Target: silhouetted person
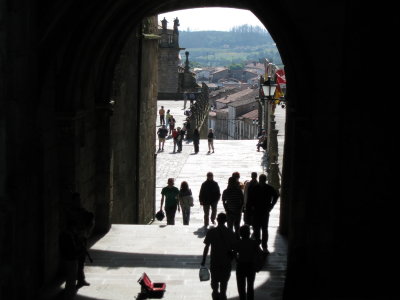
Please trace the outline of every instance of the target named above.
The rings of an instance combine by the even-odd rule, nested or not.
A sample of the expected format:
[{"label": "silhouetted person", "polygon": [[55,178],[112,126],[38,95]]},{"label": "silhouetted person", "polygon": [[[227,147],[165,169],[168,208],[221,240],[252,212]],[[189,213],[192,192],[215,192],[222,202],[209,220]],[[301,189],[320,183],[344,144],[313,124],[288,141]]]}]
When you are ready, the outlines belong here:
[{"label": "silhouetted person", "polygon": [[[255,196],[253,204],[252,202],[250,208],[253,212],[253,224],[254,236],[257,241],[261,243],[264,252],[269,253],[267,245],[268,239],[268,228],[270,212],[274,206],[277,202],[279,195],[277,191],[270,185],[266,183],[267,178],[265,174],[261,174],[259,177],[259,184],[254,188]],[[262,233],[262,238],[260,238],[260,233]]]},{"label": "silhouetted person", "polygon": [[190,189],[188,184],[186,181],[182,181],[181,184],[180,190],[178,196],[178,198],[180,205],[182,211],[183,225],[189,225],[190,218],[191,208],[194,204],[193,203],[193,198],[191,189]]},{"label": "silhouetted person", "polygon": [[257,252],[261,250],[257,241],[250,239],[250,226],[246,225],[241,226],[239,230],[241,238],[237,244],[236,273],[237,284],[240,300],[254,300],[254,283],[256,272],[254,264],[254,258]]},{"label": "silhouetted person", "polygon": [[159,111],[160,125],[165,125],[165,110],[163,106],[161,106],[161,109],[160,107]]},{"label": "silhouetted person", "polygon": [[247,224],[252,225],[253,213],[252,206],[253,208],[252,203],[254,203],[255,196],[254,189],[258,184],[257,176],[257,172],[252,172],[251,175],[251,180],[246,182],[245,181],[244,196],[244,205],[245,209],[244,214],[244,222]]},{"label": "silhouetted person", "polygon": [[233,176],[237,181],[241,190],[244,191],[244,182],[243,184],[240,180],[240,173],[236,171],[237,172],[233,172],[232,174],[232,178]]},{"label": "silhouetted person", "polygon": [[168,130],[165,125],[161,125],[163,126],[159,128],[157,132],[158,137],[159,141],[159,146],[158,151],[164,151],[164,146],[166,138],[168,134]]},{"label": "silhouetted person", "polygon": [[182,152],[182,146],[184,145],[182,145],[185,134],[185,130],[182,128],[178,127],[177,130],[178,130],[177,143],[178,148],[177,152]]},{"label": "silhouetted person", "polygon": [[194,129],[193,134],[193,139],[192,137],[193,141],[194,149],[195,153],[198,153],[199,152],[199,148],[200,136],[198,129],[196,129],[198,128]]},{"label": "silhouetted person", "polygon": [[215,136],[212,128],[209,128],[208,135],[207,134],[208,144],[208,149],[209,149],[208,153],[210,153],[212,148],[212,153],[214,153],[214,140]]},{"label": "silhouetted person", "polygon": [[81,202],[80,194],[75,192],[71,196],[70,200],[67,204],[64,210],[64,224],[60,236],[60,253],[65,263],[66,275],[65,293],[66,299],[72,299],[79,287],[91,285],[85,280],[84,267],[86,257],[89,255],[87,249],[87,240],[94,226],[94,214],[82,207]]},{"label": "silhouetted person", "polygon": [[258,138],[257,149],[258,153],[260,151],[260,147],[261,147],[265,150],[267,146],[267,138],[266,131],[264,130],[262,130],[261,134],[259,134]]},{"label": "silhouetted person", "polygon": [[233,256],[233,251],[235,248],[237,240],[231,230],[230,230],[224,225],[226,221],[226,213],[219,213],[217,219],[218,224],[217,227],[212,228],[208,231],[204,240],[205,245],[201,265],[204,267],[210,246],[211,244],[211,249],[210,270],[211,276],[212,298],[214,300],[227,300],[226,292],[231,273],[231,264]]},{"label": "silhouetted person", "polygon": [[230,177],[228,181],[228,187],[223,191],[222,196],[223,205],[225,209],[227,217],[227,225],[228,229],[233,230],[233,228],[235,233],[238,239],[239,237],[239,230],[244,199],[243,193],[240,188],[236,177]]},{"label": "silhouetted person", "polygon": [[161,194],[162,194],[161,201],[160,209],[162,212],[164,204],[164,198],[165,200],[165,212],[167,219],[167,225],[175,225],[175,218],[176,210],[180,211],[180,208],[178,199],[179,189],[174,186],[174,180],[173,178],[169,178],[167,184],[167,186],[162,189]]},{"label": "silhouetted person", "polygon": [[[207,172],[207,180],[202,183],[200,190],[199,197],[200,203],[203,207],[204,215],[204,227],[207,227],[209,224],[209,219],[211,219],[212,224],[215,224],[215,220],[217,211],[217,205],[221,195],[220,190],[218,183],[214,181],[212,172]],[[211,218],[210,215],[210,207],[211,209]]]}]

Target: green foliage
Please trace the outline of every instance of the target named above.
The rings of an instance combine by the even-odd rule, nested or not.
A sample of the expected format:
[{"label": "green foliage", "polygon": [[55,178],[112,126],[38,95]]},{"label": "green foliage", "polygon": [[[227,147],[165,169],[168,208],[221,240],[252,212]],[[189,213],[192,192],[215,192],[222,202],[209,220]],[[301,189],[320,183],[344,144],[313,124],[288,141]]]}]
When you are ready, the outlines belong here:
[{"label": "green foliage", "polygon": [[229,69],[232,70],[242,70],[244,67],[244,63],[235,63],[230,65],[229,64]]},{"label": "green foliage", "polygon": [[232,28],[230,32],[216,31],[180,31],[179,45],[186,48],[180,55],[184,57],[184,51],[190,51],[189,61],[196,61],[201,66],[228,66],[236,64],[242,64],[248,61],[258,61],[263,58],[268,58],[268,60],[278,65],[282,64],[281,58],[274,42],[272,38],[266,30],[261,28],[248,25],[241,26]]}]

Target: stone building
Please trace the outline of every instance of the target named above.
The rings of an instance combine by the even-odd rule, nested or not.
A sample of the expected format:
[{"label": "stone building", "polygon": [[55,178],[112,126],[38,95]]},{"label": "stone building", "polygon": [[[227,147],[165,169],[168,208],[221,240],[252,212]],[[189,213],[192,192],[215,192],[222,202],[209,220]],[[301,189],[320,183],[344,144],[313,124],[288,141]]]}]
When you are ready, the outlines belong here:
[{"label": "stone building", "polygon": [[216,105],[215,109],[209,113],[209,127],[214,128],[216,139],[254,139],[254,131],[257,132],[257,125],[250,122],[242,116],[252,111],[258,111],[258,103],[255,98],[258,96],[258,90],[248,88],[216,100]]},{"label": "stone building", "polygon": [[186,48],[180,48],[179,43],[179,33],[178,29],[179,23],[179,18],[174,19],[174,24],[173,29],[168,29],[167,26],[168,21],[164,18],[161,22],[162,24],[162,28],[158,30],[160,36],[159,43],[158,66],[158,99],[180,99],[180,88],[179,73],[179,69],[182,69],[180,55],[180,51]]},{"label": "stone building", "polygon": [[[156,115],[158,52],[157,31],[151,31],[157,21],[149,16],[170,11],[199,7],[199,0],[176,1],[172,0],[56,1],[26,1],[0,1],[0,298],[10,300],[40,299],[38,295],[58,274],[60,259],[58,240],[62,205],[72,190],[82,193],[85,206],[96,214],[96,233],[106,233],[112,223],[146,224],[153,217],[155,149],[155,123],[148,120]],[[382,101],[382,87],[396,87],[399,79],[399,44],[391,41],[398,35],[399,22],[397,5],[394,0],[373,5],[359,1],[297,1],[219,0],[217,5],[251,10],[267,28],[276,43],[285,66],[287,100],[279,233],[287,238],[288,256],[283,299],[338,300],[398,298],[397,277],[398,252],[394,244],[398,233],[397,144],[398,112],[392,101]],[[215,0],[202,0],[201,6],[216,6]],[[379,83],[376,93],[370,83]],[[373,71],[378,62],[379,72]]]},{"label": "stone building", "polygon": [[162,25],[158,32],[160,37],[159,42],[158,67],[158,100],[167,99],[183,99],[183,92],[197,92],[200,86],[196,84],[195,73],[190,71],[189,64],[189,52],[185,51],[185,63],[183,64],[180,55],[180,51],[186,49],[179,46],[179,33],[178,26],[180,26],[178,17],[174,19],[174,24],[173,29],[168,29],[167,26],[168,21],[165,18],[161,21]]}]

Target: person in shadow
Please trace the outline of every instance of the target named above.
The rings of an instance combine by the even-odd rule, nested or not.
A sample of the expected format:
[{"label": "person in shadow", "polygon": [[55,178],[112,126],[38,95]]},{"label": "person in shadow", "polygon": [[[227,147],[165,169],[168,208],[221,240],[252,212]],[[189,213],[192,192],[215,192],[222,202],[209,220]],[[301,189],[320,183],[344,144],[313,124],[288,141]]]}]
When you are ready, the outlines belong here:
[{"label": "person in shadow", "polygon": [[199,152],[199,148],[200,136],[199,131],[196,127],[193,132],[193,136],[192,140],[193,138],[194,152],[197,154]]},{"label": "person in shadow", "polygon": [[225,209],[227,217],[227,227],[231,230],[235,232],[238,239],[239,237],[239,231],[244,200],[244,196],[242,191],[239,186],[237,179],[234,177],[230,177],[228,181],[228,187],[223,191],[222,196],[223,205]]},{"label": "person in shadow", "polygon": [[[218,202],[221,196],[220,189],[218,183],[214,181],[214,177],[212,172],[207,172],[207,180],[202,183],[200,190],[199,197],[200,203],[203,207],[204,215],[204,228],[206,229],[209,224],[209,220],[211,220],[212,224],[215,224],[215,219],[217,214],[217,210]],[[210,213],[210,208],[211,210],[211,216]]]},{"label": "person in shadow", "polygon": [[268,254],[269,252],[267,242],[268,244],[268,228],[269,222],[270,212],[276,204],[279,197],[279,193],[275,188],[265,182],[268,180],[265,174],[261,174],[259,177],[259,184],[255,186],[254,191],[254,201],[249,204],[249,208],[252,212],[253,216],[252,222],[254,233],[255,240],[262,243],[261,244],[264,252]]},{"label": "person in shadow", "polygon": [[[241,226],[239,230],[240,234],[240,239],[237,245],[236,254],[236,272],[237,286],[239,294],[240,300],[254,300],[254,283],[257,270],[254,262],[254,258],[257,254],[257,252],[261,252],[258,242],[250,238],[250,226],[246,224]],[[247,283],[247,289],[245,288]]]},{"label": "person in shadow", "polygon": [[77,289],[90,285],[85,278],[84,267],[87,256],[91,262],[91,259],[87,250],[88,240],[94,226],[94,214],[86,209],[82,206],[80,194],[74,191],[71,196],[70,200],[64,208],[64,214],[63,216],[64,224],[60,234],[60,242],[59,240],[61,258],[62,258],[65,264],[66,277],[65,292],[65,299],[71,299],[75,294]]},{"label": "person in shadow", "polygon": [[204,266],[206,261],[210,246],[211,246],[210,270],[211,276],[212,300],[227,300],[226,292],[231,273],[231,265],[233,257],[233,252],[236,246],[237,239],[231,230],[230,230],[225,226],[226,220],[226,213],[219,213],[217,217],[218,226],[210,229],[209,229],[204,240],[205,245],[203,253],[203,258],[200,265]]}]

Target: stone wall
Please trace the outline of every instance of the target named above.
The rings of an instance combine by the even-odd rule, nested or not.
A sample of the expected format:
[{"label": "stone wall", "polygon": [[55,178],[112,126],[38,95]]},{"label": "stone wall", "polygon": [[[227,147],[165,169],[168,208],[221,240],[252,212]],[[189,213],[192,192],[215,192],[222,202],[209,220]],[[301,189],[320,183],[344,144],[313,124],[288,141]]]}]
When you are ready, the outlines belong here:
[{"label": "stone wall", "polygon": [[111,120],[112,153],[111,200],[111,222],[120,224],[147,223],[153,218],[155,179],[155,162],[154,157],[155,125],[152,121],[156,115],[157,75],[157,53],[158,49],[157,40],[138,39],[133,32],[123,50],[115,72],[114,89],[114,111]]},{"label": "stone wall", "polygon": [[179,48],[160,48],[159,55],[159,64],[158,69],[159,85],[158,89],[159,93],[178,93],[178,84],[179,86],[178,79],[178,68],[179,60],[178,56],[179,52]]}]

